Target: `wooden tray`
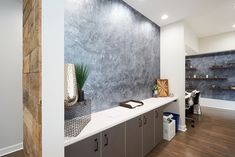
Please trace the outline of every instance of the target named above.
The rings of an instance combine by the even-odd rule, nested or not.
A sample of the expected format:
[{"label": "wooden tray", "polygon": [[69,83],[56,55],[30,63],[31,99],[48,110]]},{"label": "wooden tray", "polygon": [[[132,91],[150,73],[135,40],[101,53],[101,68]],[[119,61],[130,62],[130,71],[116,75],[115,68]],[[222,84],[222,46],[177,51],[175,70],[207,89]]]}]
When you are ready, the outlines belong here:
[{"label": "wooden tray", "polygon": [[[143,106],[145,104],[143,102],[135,100],[130,100],[122,102],[118,105],[128,108],[133,109],[140,106]],[[134,105],[131,105],[132,104]]]}]

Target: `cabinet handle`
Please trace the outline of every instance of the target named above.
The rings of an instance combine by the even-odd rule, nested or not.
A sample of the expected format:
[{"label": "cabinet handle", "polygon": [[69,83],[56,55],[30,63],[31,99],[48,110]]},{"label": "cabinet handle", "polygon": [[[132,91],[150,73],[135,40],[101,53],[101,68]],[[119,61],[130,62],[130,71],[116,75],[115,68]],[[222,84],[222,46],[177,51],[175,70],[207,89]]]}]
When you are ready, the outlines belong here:
[{"label": "cabinet handle", "polygon": [[156,109],[155,114],[155,118],[157,119],[159,115],[158,111]]},{"label": "cabinet handle", "polygon": [[105,139],[104,146],[108,146],[109,139],[108,141],[108,135],[106,134],[104,135]]},{"label": "cabinet handle", "polygon": [[147,123],[147,119],[144,115],[144,125],[148,124]]},{"label": "cabinet handle", "polygon": [[142,127],[142,119],[140,117],[138,123],[139,123],[139,127]]},{"label": "cabinet handle", "polygon": [[97,138],[93,141],[95,142],[95,147],[94,151],[97,152],[99,147],[98,139]]}]

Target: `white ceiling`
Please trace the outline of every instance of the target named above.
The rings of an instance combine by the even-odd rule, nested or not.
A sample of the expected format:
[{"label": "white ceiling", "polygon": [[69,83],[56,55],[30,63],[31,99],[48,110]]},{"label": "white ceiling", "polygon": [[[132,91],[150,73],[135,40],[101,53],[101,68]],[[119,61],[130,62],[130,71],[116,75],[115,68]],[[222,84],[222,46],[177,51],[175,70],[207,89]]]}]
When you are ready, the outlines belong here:
[{"label": "white ceiling", "polygon": [[[160,26],[164,26],[168,24],[173,23],[180,20],[186,20],[198,36],[199,37],[203,37],[217,34],[231,31],[235,31],[235,28],[232,27],[233,24],[235,24],[235,0],[123,0],[131,6],[156,23]],[[169,18],[166,20],[161,20],[161,16],[164,14],[168,14]]]}]

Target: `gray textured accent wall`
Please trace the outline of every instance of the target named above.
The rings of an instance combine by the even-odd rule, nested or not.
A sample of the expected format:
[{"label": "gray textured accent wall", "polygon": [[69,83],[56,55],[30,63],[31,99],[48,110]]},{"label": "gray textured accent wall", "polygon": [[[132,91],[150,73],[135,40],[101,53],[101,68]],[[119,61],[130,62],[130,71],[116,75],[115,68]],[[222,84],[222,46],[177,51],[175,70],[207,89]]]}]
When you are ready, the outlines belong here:
[{"label": "gray textured accent wall", "polygon": [[155,79],[160,77],[160,30],[159,26],[155,24],[121,0],[65,0],[65,63],[83,63],[88,65],[91,71],[91,72],[84,88],[86,98],[92,99],[92,111],[94,112],[117,106],[119,102],[130,99],[135,99],[139,100],[151,97],[151,91],[150,87]]},{"label": "gray textured accent wall", "polygon": [[201,75],[205,77],[205,75],[209,75],[209,77],[212,77],[227,78],[227,80],[205,80],[207,81],[201,80],[186,80],[186,90],[188,86],[192,86],[201,91],[202,97],[207,98],[226,100],[235,101],[235,90],[231,90],[211,89],[211,86],[214,85],[221,87],[228,87],[232,85],[235,85],[235,68],[221,69],[213,70],[209,69],[214,65],[225,65],[228,63],[235,63],[235,51],[226,51],[228,52],[223,52],[207,54],[203,55],[193,56],[189,56],[185,59],[190,60],[191,60],[191,65],[197,70],[193,71],[188,71],[187,70],[186,75],[192,75],[196,74],[197,76]]}]

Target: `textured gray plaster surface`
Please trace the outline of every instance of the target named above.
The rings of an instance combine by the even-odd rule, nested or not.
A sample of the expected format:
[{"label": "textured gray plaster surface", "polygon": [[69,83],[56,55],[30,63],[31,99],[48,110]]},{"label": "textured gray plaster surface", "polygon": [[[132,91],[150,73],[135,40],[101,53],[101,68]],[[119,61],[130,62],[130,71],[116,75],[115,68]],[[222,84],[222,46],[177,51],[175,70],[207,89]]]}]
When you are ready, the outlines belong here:
[{"label": "textured gray plaster surface", "polygon": [[76,1],[72,0],[65,0],[65,63],[83,63],[88,65],[90,69],[90,74],[84,88],[86,97],[92,100],[92,112],[95,112],[117,106],[122,101],[130,99],[135,99],[139,100],[151,97],[151,89],[150,87],[155,79],[160,77],[160,30],[159,26],[155,24],[121,0],[80,0]]}]

